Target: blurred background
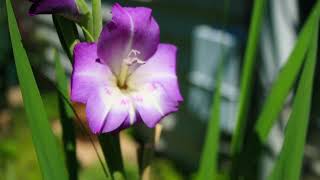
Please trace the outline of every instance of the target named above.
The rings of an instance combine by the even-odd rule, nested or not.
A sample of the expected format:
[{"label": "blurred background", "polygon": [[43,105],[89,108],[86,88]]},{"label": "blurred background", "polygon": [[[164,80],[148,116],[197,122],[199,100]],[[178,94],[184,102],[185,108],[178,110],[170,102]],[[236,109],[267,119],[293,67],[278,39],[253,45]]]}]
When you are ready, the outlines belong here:
[{"label": "blurred background", "polygon": [[[211,108],[215,87],[217,68],[222,60],[224,64],[222,87],[221,128],[222,132],[219,149],[219,169],[223,171],[228,169],[231,160],[229,155],[231,135],[234,129],[238,103],[243,55],[246,43],[253,4],[253,0],[190,0],[186,1],[178,0],[102,0],[105,23],[111,18],[110,9],[113,3],[118,2],[124,6],[145,6],[153,8],[153,15],[161,27],[161,41],[175,44],[179,48],[177,67],[178,76],[184,99],[180,111],[167,117],[162,121],[163,129],[160,140],[156,147],[154,167],[155,179],[192,179],[197,169]],[[284,129],[291,106],[287,105],[281,114],[280,120],[273,128],[270,136],[267,145],[257,151],[250,147],[263,145],[257,145],[255,140],[250,138],[254,121],[273,81],[279,71],[284,64],[294,45],[297,35],[301,28],[315,1],[291,0],[268,0],[262,26],[255,70],[255,93],[251,99],[251,104],[247,136],[245,142],[250,158],[244,166],[243,172],[248,179],[264,179],[270,171],[283,142]],[[32,180],[42,179],[40,172],[27,123],[21,95],[17,79],[9,35],[5,7],[5,1],[0,1],[0,179],[9,180],[21,179]],[[58,99],[55,88],[54,49],[59,49],[66,71],[70,75],[72,67],[61,46],[50,15],[44,15],[32,17],[26,15],[31,4],[28,0],[14,0],[14,9],[16,14],[24,45],[28,53],[55,135],[61,137],[61,129],[59,123]],[[319,111],[312,111],[304,157],[302,179],[311,180],[320,179],[320,118]],[[77,153],[81,168],[81,179],[104,179],[103,172],[99,164],[97,156],[89,139],[85,133],[77,129]],[[126,162],[125,167],[130,179],[136,179],[137,163],[136,155],[137,143],[149,133],[143,128],[138,127],[133,130],[129,129],[122,132],[121,137],[121,144]],[[82,123],[86,123],[83,105],[75,104],[75,108],[80,115]],[[320,76],[316,76],[315,84],[320,84]],[[315,86],[314,92],[319,92],[319,86]],[[319,74],[320,69],[318,65],[315,74]],[[320,99],[316,94],[313,99]],[[286,102],[291,102],[290,96]],[[99,142],[93,141],[98,146]],[[312,107],[318,108],[317,104]]]}]

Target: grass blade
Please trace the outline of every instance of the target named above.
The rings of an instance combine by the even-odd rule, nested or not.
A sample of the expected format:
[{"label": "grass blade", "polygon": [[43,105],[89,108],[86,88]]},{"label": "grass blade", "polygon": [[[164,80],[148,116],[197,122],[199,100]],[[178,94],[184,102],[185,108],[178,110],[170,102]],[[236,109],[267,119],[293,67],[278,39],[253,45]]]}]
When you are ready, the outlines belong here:
[{"label": "grass blade", "polygon": [[213,99],[213,103],[211,111],[210,120],[208,126],[206,137],[203,149],[201,156],[197,179],[200,180],[215,179],[218,177],[217,164],[219,146],[220,132],[220,118],[221,96],[221,84],[223,64],[221,61],[220,64],[218,71],[217,82],[215,92]]},{"label": "grass blade", "polygon": [[238,109],[237,120],[236,128],[232,138],[231,153],[234,157],[235,154],[240,152],[242,147],[246,126],[247,115],[249,107],[249,103],[251,98],[253,81],[253,75],[255,63],[255,58],[258,41],[261,27],[262,19],[264,12],[265,0],[255,0],[253,10],[249,32],[248,42],[245,53],[244,62],[244,68],[242,74],[241,84],[240,97]]},{"label": "grass blade", "polygon": [[43,177],[43,179],[48,180],[67,180],[68,178],[64,162],[63,155],[57,144],[57,141],[52,132],[51,127],[49,123],[39,91],[26,53],[21,41],[21,39],[11,2],[10,0],[6,0],[7,13],[8,15],[9,28],[12,45],[17,72],[26,112],[31,132],[32,137],[38,160]]},{"label": "grass blade", "polygon": [[[73,122],[74,115],[72,110],[68,103],[64,99],[64,97],[69,97],[68,94],[68,81],[64,70],[61,64],[61,61],[59,55],[57,51],[55,51],[54,57],[55,61],[55,65],[57,85],[59,90],[58,95],[59,108],[61,125],[62,127],[62,135],[64,150],[66,161],[67,167],[69,174],[69,179],[72,180],[77,180],[78,178],[78,168],[79,170],[78,161],[76,155],[76,143],[75,130]],[[60,94],[61,92],[63,95],[62,97]]]},{"label": "grass blade", "polygon": [[75,116],[75,120],[77,120],[79,126],[78,127],[83,135],[87,137],[88,137],[89,140],[93,148],[101,166],[106,177],[106,179],[110,179],[110,172],[107,166],[104,164],[102,159],[94,142],[93,136],[92,136],[91,132],[88,131],[85,124],[81,121],[79,116],[73,106],[69,100],[69,98],[63,94],[56,84],[51,81],[48,77],[45,76],[42,78],[46,79],[47,82],[51,83],[51,84],[58,93],[60,97],[64,99],[65,104],[69,106],[69,107],[72,111],[74,116]]},{"label": "grass blade", "polygon": [[313,31],[314,26],[312,25],[319,16],[320,8],[320,2],[319,0],[312,12],[300,33],[296,44],[291,54],[288,59],[287,63],[279,74],[277,79],[274,83],[269,95],[267,98],[260,115],[255,128],[261,140],[261,141],[265,142],[271,129],[273,124],[277,118],[284,104],[289,92],[293,85],[295,81],[303,63],[305,55],[309,46],[310,42],[314,37],[311,32]]},{"label": "grass blade", "polygon": [[313,28],[316,27],[313,34],[312,43],[309,47],[308,55],[306,60],[301,78],[299,84],[296,96],[295,96],[292,113],[291,114],[286,128],[284,144],[280,153],[280,156],[269,178],[271,180],[280,180],[285,179],[296,180],[300,179],[300,174],[303,156],[305,142],[310,112],[311,104],[313,81],[314,74],[316,62],[318,38],[318,23],[316,26],[317,21],[313,21]]},{"label": "grass blade", "polygon": [[[213,99],[212,101],[213,103],[211,107],[210,117],[207,130],[204,144],[200,159],[198,172],[197,173],[197,180],[217,179],[221,178],[218,171],[218,155],[219,151],[220,129],[220,123],[221,101],[221,88],[224,66],[227,60],[226,58],[225,45],[219,46],[221,54],[220,61],[218,65],[216,77],[216,87],[214,93]],[[224,11],[225,13],[223,22],[225,27],[228,21],[229,17],[228,13],[230,8],[230,1],[224,1]],[[221,35],[221,41],[224,41],[224,39]]]}]

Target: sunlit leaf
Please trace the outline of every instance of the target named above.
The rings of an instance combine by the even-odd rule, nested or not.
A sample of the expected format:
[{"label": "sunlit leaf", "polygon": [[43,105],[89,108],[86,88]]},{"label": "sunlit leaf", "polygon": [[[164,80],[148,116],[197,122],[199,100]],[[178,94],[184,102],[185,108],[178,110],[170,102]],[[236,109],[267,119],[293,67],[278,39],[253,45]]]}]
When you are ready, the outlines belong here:
[{"label": "sunlit leaf", "polygon": [[29,125],[31,131],[32,137],[38,160],[43,177],[43,179],[48,180],[67,180],[68,178],[65,164],[64,163],[63,155],[61,150],[57,144],[57,140],[54,136],[52,132],[50,124],[46,113],[44,107],[29,61],[26,53],[21,41],[21,37],[18,28],[11,2],[10,0],[6,0],[6,4],[8,17],[9,27],[10,34],[17,72],[24,103]]},{"label": "sunlit leaf", "polygon": [[288,59],[287,63],[282,69],[274,83],[263,107],[255,128],[260,138],[264,142],[267,138],[269,133],[273,125],[282,109],[289,92],[293,85],[295,81],[303,63],[305,55],[309,46],[310,42],[314,37],[311,32],[313,31],[314,27],[315,20],[318,19],[320,12],[320,1],[318,1],[317,5],[316,5],[308,19],[299,35],[297,42],[291,54]]},{"label": "sunlit leaf", "polygon": [[316,62],[318,38],[318,21],[313,21],[312,27],[317,29],[309,33],[314,36],[312,36],[312,44],[308,48],[308,54],[299,83],[298,89],[295,97],[292,111],[286,128],[285,134],[285,138],[283,146],[278,159],[269,179],[272,180],[284,180],[282,179],[298,180],[300,179],[300,175],[303,157],[304,148],[310,113],[313,84],[313,80]]}]

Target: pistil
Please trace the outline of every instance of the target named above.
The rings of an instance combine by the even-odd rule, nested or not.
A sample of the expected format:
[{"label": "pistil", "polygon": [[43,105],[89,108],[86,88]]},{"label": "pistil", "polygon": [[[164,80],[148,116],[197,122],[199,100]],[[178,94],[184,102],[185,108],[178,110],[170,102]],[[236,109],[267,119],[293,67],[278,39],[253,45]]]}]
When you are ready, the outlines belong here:
[{"label": "pistil", "polygon": [[125,59],[122,63],[120,70],[120,73],[118,79],[118,85],[120,89],[125,89],[126,87],[126,81],[128,73],[129,67],[129,66],[126,62],[126,61]]}]

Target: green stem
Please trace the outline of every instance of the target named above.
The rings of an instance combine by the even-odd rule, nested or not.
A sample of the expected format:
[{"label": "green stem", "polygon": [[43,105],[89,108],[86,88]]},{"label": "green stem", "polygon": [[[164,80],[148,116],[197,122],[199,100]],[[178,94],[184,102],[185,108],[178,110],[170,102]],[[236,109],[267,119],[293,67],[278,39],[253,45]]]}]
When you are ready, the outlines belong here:
[{"label": "green stem", "polygon": [[72,62],[73,56],[73,49],[75,44],[79,41],[79,37],[77,29],[75,23],[61,16],[53,15],[52,16],[53,20],[60,42],[70,61]]},{"label": "green stem", "polygon": [[118,133],[116,134],[103,134],[98,136],[103,153],[105,157],[106,162],[109,168],[112,177],[114,180],[114,175],[117,173],[122,173],[120,174],[125,175],[124,170],[123,161],[121,152],[119,135]]},{"label": "green stem", "polygon": [[154,154],[155,143],[155,138],[157,135],[160,136],[161,130],[161,129],[160,125],[157,125],[156,128],[152,129],[148,129],[146,134],[148,134],[147,139],[144,139],[144,141],[140,143],[140,147],[138,150],[138,159],[139,171],[140,179],[151,179],[151,164]]},{"label": "green stem", "polygon": [[101,0],[92,0],[92,11],[93,27],[93,36],[96,41],[99,37],[100,33],[102,29],[102,22],[101,5]]},{"label": "green stem", "polygon": [[84,32],[84,34],[86,41],[90,42],[94,42],[90,39],[93,39],[89,36],[93,34],[93,26],[92,15],[89,8],[86,3],[85,0],[76,0],[77,6],[79,9],[81,16],[80,21],[79,23],[82,28]]}]

